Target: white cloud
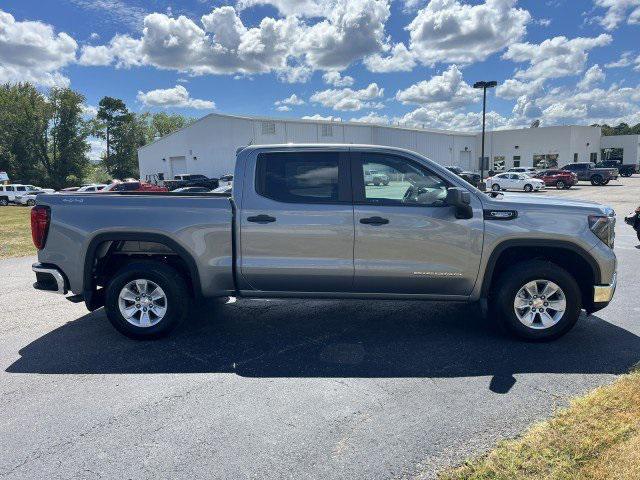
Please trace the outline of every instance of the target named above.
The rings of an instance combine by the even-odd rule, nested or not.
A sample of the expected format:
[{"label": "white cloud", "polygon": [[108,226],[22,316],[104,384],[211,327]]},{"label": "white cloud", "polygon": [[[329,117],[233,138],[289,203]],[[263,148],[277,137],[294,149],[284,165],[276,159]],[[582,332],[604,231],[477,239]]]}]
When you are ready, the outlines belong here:
[{"label": "white cloud", "polygon": [[78,63],[85,66],[109,66],[113,61],[113,54],[111,49],[106,46],[82,46],[81,53]]},{"label": "white cloud", "polygon": [[328,71],[322,75],[323,81],[328,84],[337,87],[348,87],[354,85],[354,78],[350,76],[342,76],[340,72],[336,71]]},{"label": "white cloud", "polygon": [[10,14],[0,10],[0,83],[7,82],[30,82],[42,86],[68,86],[70,82],[61,72],[64,67],[75,61],[77,42],[65,32],[56,33],[50,25],[34,21],[18,21]]},{"label": "white cloud", "polygon": [[543,115],[542,110],[538,104],[536,99],[533,99],[527,95],[523,95],[518,98],[516,103],[512,111],[515,119],[519,119],[523,121],[537,119]]},{"label": "white cloud", "polygon": [[283,16],[295,15],[303,17],[313,17],[326,16],[330,9],[331,2],[326,0],[238,0],[237,5],[238,11],[258,5],[270,5],[276,8]]},{"label": "white cloud", "polygon": [[457,0],[432,0],[419,11],[413,21],[406,27],[410,35],[410,49],[418,60],[425,64],[432,64],[436,62],[447,62],[470,63],[484,60],[490,55],[503,49],[524,37],[526,33],[526,26],[532,18],[528,11],[515,7],[517,0],[489,0],[477,5],[470,5]]},{"label": "white cloud", "polygon": [[594,87],[605,80],[606,76],[604,72],[597,63],[587,70],[583,78],[578,82],[577,87],[580,90],[588,90]]},{"label": "white cloud", "polygon": [[389,117],[386,115],[381,115],[377,113],[373,112],[369,112],[367,115],[356,118],[351,118],[350,122],[368,123],[372,124],[387,125],[390,123]]},{"label": "white cloud", "polygon": [[337,89],[329,89],[317,92],[312,95],[310,99],[312,103],[318,103],[326,107],[342,111],[357,111],[366,108],[382,108],[381,104],[375,100],[383,97],[384,89],[380,88],[376,83],[371,83],[369,86],[360,90],[352,90],[351,88]]},{"label": "white cloud", "polygon": [[547,27],[551,25],[552,21],[550,19],[546,18],[542,18],[534,20],[534,23],[543,27]]},{"label": "white cloud", "polygon": [[416,61],[413,54],[409,51],[403,43],[398,43],[391,48],[389,53],[383,57],[379,52],[364,58],[364,63],[368,70],[377,73],[383,73],[401,71],[411,71],[416,65]]},{"label": "white cloud", "polygon": [[88,157],[91,162],[96,163],[100,162],[103,156],[106,151],[106,140],[95,137],[89,137],[88,142],[90,149],[88,153]]},{"label": "white cloud", "polygon": [[481,97],[481,92],[475,89],[464,81],[462,73],[456,65],[452,65],[443,73],[428,80],[422,81],[396,93],[396,99],[404,104],[432,105],[432,109],[436,107],[446,109],[456,108],[479,101]]},{"label": "white cloud", "polygon": [[325,116],[318,114],[313,114],[315,115],[311,115],[303,116],[302,118],[307,120],[311,120],[330,121],[340,122],[343,120],[339,117],[335,116]]},{"label": "white cloud", "polygon": [[583,71],[588,59],[588,51],[594,48],[608,45],[613,40],[609,34],[602,34],[594,38],[578,37],[570,40],[563,36],[545,40],[541,44],[521,43],[511,45],[503,56],[504,59],[511,60],[515,62],[529,62],[530,66],[525,70],[518,70],[515,74],[516,78],[533,80],[534,79],[545,79],[576,75]]},{"label": "white cloud", "polygon": [[596,18],[605,29],[610,31],[615,29],[626,20],[628,24],[640,24],[640,0],[595,0],[595,6],[601,8],[606,9],[604,16]]},{"label": "white cloud", "polygon": [[[438,109],[434,109],[429,107],[420,107],[415,110],[401,117],[395,118],[394,121],[400,124],[420,128],[430,128],[463,131],[476,131],[480,129],[482,124],[482,112],[464,112]],[[489,129],[496,129],[510,125],[509,120],[493,110],[487,113],[487,124]]]},{"label": "white cloud", "polygon": [[537,95],[542,89],[544,83],[544,79],[539,79],[528,82],[522,82],[516,79],[509,79],[496,87],[496,95],[501,98],[513,100],[517,99],[524,95],[531,96]]},{"label": "white cloud", "polygon": [[332,6],[327,18],[306,29],[303,34],[294,43],[297,53],[304,56],[307,63],[317,69],[333,70],[346,68],[350,64],[356,60],[379,51],[385,43],[385,24],[390,14],[389,0],[336,0]]},{"label": "white cloud", "polygon": [[97,107],[90,105],[84,104],[80,106],[82,110],[82,115],[86,118],[92,118],[96,116],[98,111]]},{"label": "white cloud", "polygon": [[147,92],[138,91],[137,99],[146,106],[187,108],[202,109],[214,109],[216,104],[212,101],[191,98],[189,93],[183,85],[178,85],[173,88],[165,89],[158,89]]},{"label": "white cloud", "polygon": [[[139,39],[129,35],[117,35],[106,45],[117,67],[150,66],[198,75],[207,74],[233,74],[246,75],[273,72],[284,82],[307,82],[314,70],[341,70],[355,61],[379,51],[386,46],[385,23],[389,16],[389,0],[330,0],[331,8],[326,11],[326,17],[311,25],[292,15],[277,19],[264,17],[256,27],[246,27],[233,6],[216,7],[208,14],[201,17],[199,24],[185,16],[173,17],[158,12],[144,17],[144,28]],[[84,62],[99,62],[91,58],[100,55],[101,62],[107,61],[108,55],[96,47],[87,47]],[[275,2],[287,12],[286,6],[296,2]],[[243,2],[241,6],[246,7],[251,3]]]},{"label": "white cloud", "polygon": [[105,19],[105,18],[114,23],[120,23],[125,24],[134,29],[138,29],[147,13],[145,9],[131,5],[123,0],[70,0],[70,2],[79,7],[86,10],[91,10],[99,12],[100,18]]},{"label": "white cloud", "polygon": [[586,124],[599,123],[617,124],[623,122],[632,124],[640,122],[640,85],[633,87],[624,87],[614,84],[607,88],[593,88],[582,91],[577,89],[573,90],[558,88],[548,95],[537,100],[543,111],[546,124]]},{"label": "white cloud", "polygon": [[607,68],[622,68],[631,66],[635,64],[636,65],[640,66],[640,56],[633,58],[633,52],[628,51],[622,53],[619,59],[609,63],[604,66]]},{"label": "white cloud", "polygon": [[289,106],[285,105],[281,105],[277,107],[276,110],[283,112],[287,112],[291,111],[291,108]]},{"label": "white cloud", "polygon": [[290,105],[288,106],[297,106],[305,104],[304,100],[300,98],[299,98],[295,93],[290,96],[282,100],[278,100],[273,104],[277,106],[279,105],[284,106]]}]

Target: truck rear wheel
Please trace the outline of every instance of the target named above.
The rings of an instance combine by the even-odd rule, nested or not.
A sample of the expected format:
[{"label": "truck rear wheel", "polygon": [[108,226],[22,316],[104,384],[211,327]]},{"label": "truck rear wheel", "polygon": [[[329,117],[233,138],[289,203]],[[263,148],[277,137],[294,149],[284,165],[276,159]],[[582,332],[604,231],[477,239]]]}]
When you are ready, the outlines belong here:
[{"label": "truck rear wheel", "polygon": [[110,322],[120,332],[128,337],[141,340],[158,338],[167,334],[187,317],[190,303],[189,294],[185,281],[178,271],[160,262],[152,261],[134,261],[118,271],[106,288],[105,309]]},{"label": "truck rear wheel", "polygon": [[599,186],[603,184],[603,177],[600,175],[595,175],[591,177],[590,181],[593,186]]},{"label": "truck rear wheel", "polygon": [[494,290],[495,294],[492,302],[496,313],[504,326],[515,336],[530,341],[548,341],[556,339],[567,333],[577,322],[581,309],[581,293],[577,282],[567,271],[552,263],[539,260],[531,260],[514,265],[501,276]]}]

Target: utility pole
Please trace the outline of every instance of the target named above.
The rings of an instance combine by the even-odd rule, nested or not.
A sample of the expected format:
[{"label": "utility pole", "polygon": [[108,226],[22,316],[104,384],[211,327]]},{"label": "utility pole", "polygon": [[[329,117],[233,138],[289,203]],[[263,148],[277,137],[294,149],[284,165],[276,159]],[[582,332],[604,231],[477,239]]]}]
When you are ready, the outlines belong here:
[{"label": "utility pole", "polygon": [[486,120],[486,105],[487,89],[497,87],[497,81],[479,81],[474,84],[473,88],[483,90],[483,104],[482,127],[481,157],[481,163],[480,167],[481,173],[481,183],[484,184],[484,176],[485,154],[485,142]]}]

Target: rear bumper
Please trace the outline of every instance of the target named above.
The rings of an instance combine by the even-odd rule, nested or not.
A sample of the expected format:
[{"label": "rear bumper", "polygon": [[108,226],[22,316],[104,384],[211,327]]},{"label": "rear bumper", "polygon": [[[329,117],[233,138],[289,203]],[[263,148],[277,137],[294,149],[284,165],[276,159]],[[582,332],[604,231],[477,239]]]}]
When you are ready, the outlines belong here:
[{"label": "rear bumper", "polygon": [[55,266],[36,263],[31,266],[36,275],[36,281],[33,286],[35,289],[54,292],[60,294],[66,294],[68,291],[67,283],[63,273]]}]

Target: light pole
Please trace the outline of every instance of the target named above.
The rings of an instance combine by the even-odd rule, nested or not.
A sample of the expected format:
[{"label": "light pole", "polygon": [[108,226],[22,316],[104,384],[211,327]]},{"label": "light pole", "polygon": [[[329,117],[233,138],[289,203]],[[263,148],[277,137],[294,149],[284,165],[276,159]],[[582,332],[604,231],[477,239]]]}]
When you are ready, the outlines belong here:
[{"label": "light pole", "polygon": [[472,86],[476,89],[483,89],[483,106],[482,129],[481,166],[481,182],[484,183],[484,173],[485,151],[485,140],[486,102],[487,88],[493,88],[497,86],[497,81],[479,81]]}]

